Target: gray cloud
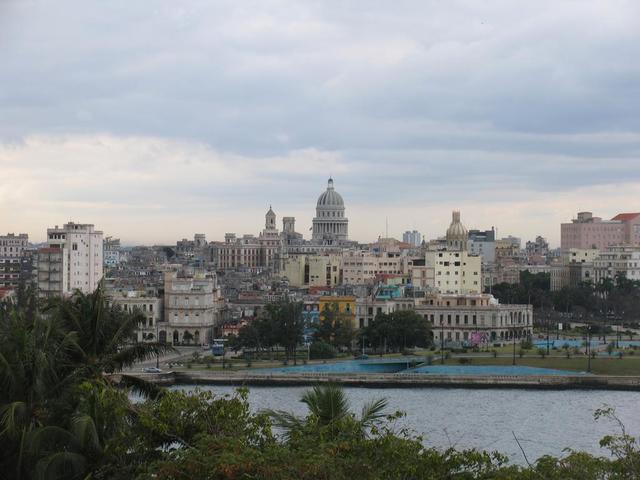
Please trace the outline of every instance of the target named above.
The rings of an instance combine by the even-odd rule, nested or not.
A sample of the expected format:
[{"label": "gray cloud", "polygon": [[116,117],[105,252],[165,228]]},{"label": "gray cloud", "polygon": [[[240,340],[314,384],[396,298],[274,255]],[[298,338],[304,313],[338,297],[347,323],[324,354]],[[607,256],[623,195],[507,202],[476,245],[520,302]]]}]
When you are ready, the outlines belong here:
[{"label": "gray cloud", "polygon": [[[355,204],[375,206],[437,202],[495,201],[515,190],[535,195],[560,195],[592,187],[637,184],[640,175],[640,3],[630,0],[563,2],[398,1],[304,2],[278,1],[242,2],[193,0],[148,2],[77,0],[55,2],[10,0],[0,3],[0,137],[5,145],[35,136],[102,135],[141,139],[150,150],[131,155],[151,177],[154,161],[166,147],[181,150],[168,158],[186,162],[204,148],[203,162],[215,162],[216,155],[242,158],[253,180],[250,186],[234,177],[216,184],[215,174],[170,182],[157,172],[136,191],[124,190],[125,180],[109,177],[114,183],[55,192],[48,198],[73,204],[90,198],[111,204],[155,202],[168,191],[205,209],[224,204],[255,208],[265,202],[301,202],[330,172],[337,176]],[[316,154],[335,159],[324,168],[297,168]],[[265,168],[277,158],[295,158],[288,171]],[[33,164],[27,175],[39,176],[39,160],[22,159]],[[138,169],[130,164],[122,167],[125,177]],[[640,209],[630,196],[628,209]],[[67,174],[82,176],[82,168]],[[65,159],[50,158],[52,166]],[[167,144],[148,139],[170,139]]]}]

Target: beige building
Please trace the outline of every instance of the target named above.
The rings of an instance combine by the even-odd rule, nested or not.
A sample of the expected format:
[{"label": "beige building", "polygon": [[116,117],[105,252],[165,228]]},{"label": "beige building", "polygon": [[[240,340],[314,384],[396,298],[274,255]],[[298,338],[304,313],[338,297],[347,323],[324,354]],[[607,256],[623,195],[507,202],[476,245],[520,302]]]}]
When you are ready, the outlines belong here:
[{"label": "beige building", "polygon": [[24,250],[28,248],[29,244],[28,234],[23,233],[18,235],[9,232],[7,235],[0,235],[0,258],[20,258]]},{"label": "beige building", "polygon": [[415,302],[413,298],[393,298],[389,299],[368,296],[356,299],[356,315],[355,319],[356,323],[355,328],[361,329],[367,327],[375,318],[378,314],[388,314],[402,310],[414,310],[414,304]]},{"label": "beige building", "polygon": [[163,299],[151,296],[147,296],[144,292],[130,291],[125,292],[114,292],[114,294],[109,296],[109,300],[113,303],[121,306],[124,311],[132,313],[137,312],[141,313],[144,318],[138,323],[137,338],[137,342],[157,342],[159,335],[161,325],[165,327],[164,323],[163,308]]},{"label": "beige building", "polygon": [[594,282],[594,262],[600,256],[600,251],[596,249],[572,249],[562,252],[561,265],[553,265],[550,267],[551,285],[551,291],[557,291],[565,287],[575,287],[584,282]]},{"label": "beige building", "polygon": [[376,253],[368,251],[354,250],[347,250],[342,253],[343,283],[347,285],[370,285],[375,283],[377,278],[381,276],[394,275],[408,275],[413,264],[413,259],[403,255],[401,253],[387,252]]},{"label": "beige building", "polygon": [[176,345],[192,344],[199,345],[209,344],[213,338],[214,328],[217,323],[220,304],[220,292],[217,284],[217,280],[214,274],[194,274],[189,276],[172,272],[166,272],[164,280],[164,322],[161,326],[158,334],[160,342],[166,342]]},{"label": "beige building", "polygon": [[341,261],[339,255],[298,255],[285,258],[283,275],[288,281],[290,286],[297,288],[320,287],[334,287],[343,284]]},{"label": "beige building", "polygon": [[464,343],[475,345],[486,344],[493,342],[524,338],[532,334],[533,324],[533,307],[529,305],[502,305],[490,294],[480,294],[454,295],[437,293],[427,294],[425,298],[416,299],[415,311],[429,321],[432,326],[435,344]]},{"label": "beige building", "polygon": [[441,293],[454,294],[481,293],[482,289],[482,264],[480,256],[468,255],[468,236],[467,231],[460,221],[460,212],[454,211],[452,217],[452,222],[447,231],[446,238],[446,250],[427,251],[425,257],[425,277],[430,277],[429,269],[433,269],[433,288]]},{"label": "beige building", "polygon": [[259,271],[265,269],[279,270],[280,264],[280,257],[283,239],[276,227],[276,215],[270,207],[265,217],[265,227],[257,238],[255,235],[245,235],[237,238],[235,233],[226,233],[224,242],[210,242],[209,247],[210,259],[215,268],[222,270],[246,268],[252,271]]}]

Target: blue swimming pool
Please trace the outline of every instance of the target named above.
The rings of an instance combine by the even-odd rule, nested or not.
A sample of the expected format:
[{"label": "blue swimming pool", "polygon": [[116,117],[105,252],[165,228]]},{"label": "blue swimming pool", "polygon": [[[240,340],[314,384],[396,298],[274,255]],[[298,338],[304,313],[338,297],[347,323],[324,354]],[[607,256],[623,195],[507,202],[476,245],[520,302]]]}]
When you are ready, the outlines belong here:
[{"label": "blue swimming pool", "polygon": [[[561,349],[564,345],[568,345],[571,348],[575,347],[584,348],[586,341],[583,339],[549,339],[549,344],[550,348],[556,348]],[[636,347],[640,347],[640,340],[635,340],[631,341],[627,340],[622,340],[618,342],[620,348]],[[594,347],[603,346],[616,340],[613,336],[608,336],[606,342],[599,340],[591,340],[591,346]],[[546,348],[547,344],[546,339],[532,341],[534,348]]]},{"label": "blue swimming pool", "polygon": [[[579,339],[562,339],[558,340],[554,339],[550,339],[548,343],[550,348],[554,348],[561,349],[566,345],[570,348],[576,347],[579,348],[584,348],[585,344],[585,340]],[[547,340],[536,340],[532,342],[534,348],[547,348]],[[603,341],[593,340],[592,339],[591,344],[592,347],[597,347],[603,345]]]},{"label": "blue swimming pool", "polygon": [[513,376],[526,375],[580,375],[585,373],[580,372],[521,366],[485,366],[455,365],[432,365],[416,366],[415,360],[384,360],[380,361],[372,360],[353,360],[349,361],[294,366],[288,367],[252,370],[252,373],[276,374],[289,373],[323,373],[327,374],[362,373],[384,373],[438,375],[477,375],[496,376],[509,375]]},{"label": "blue swimming pool", "polygon": [[377,360],[355,360],[336,362],[332,362],[264,369],[253,370],[253,373],[397,373],[420,364],[424,362],[424,358],[416,357],[400,357]]},{"label": "blue swimming pool", "polygon": [[581,372],[562,370],[522,366],[476,366],[462,365],[458,366],[452,365],[434,365],[415,368],[401,373],[412,374],[438,375],[483,376],[517,376],[540,375],[585,375],[585,372]]}]

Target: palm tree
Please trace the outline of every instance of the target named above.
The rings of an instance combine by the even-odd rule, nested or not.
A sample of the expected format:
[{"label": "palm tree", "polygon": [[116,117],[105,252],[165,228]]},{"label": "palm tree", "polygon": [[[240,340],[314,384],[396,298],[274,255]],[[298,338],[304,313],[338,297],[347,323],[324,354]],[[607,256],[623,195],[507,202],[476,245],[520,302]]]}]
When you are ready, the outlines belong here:
[{"label": "palm tree", "polygon": [[65,331],[55,319],[42,317],[34,311],[24,310],[13,304],[0,312],[0,442],[3,446],[0,453],[0,467],[3,472],[10,472],[12,478],[22,478],[28,467],[27,462],[29,441],[33,432],[50,421],[53,410],[63,403],[63,399],[73,384],[70,374],[73,370],[72,356],[77,351],[76,334]]},{"label": "palm tree", "polygon": [[388,404],[388,400],[383,398],[364,404],[359,419],[351,411],[350,405],[343,388],[334,384],[325,384],[327,385],[316,386],[305,392],[301,398],[301,402],[305,403],[309,410],[309,415],[304,418],[298,417],[288,412],[269,410],[265,412],[272,418],[275,426],[283,430],[285,438],[290,439],[292,434],[303,429],[307,424],[312,423],[319,427],[332,427],[331,431],[335,434],[335,429],[342,420],[354,420],[359,434],[365,436],[367,431],[374,426],[386,416],[385,410]]},{"label": "palm tree", "polygon": [[135,332],[139,323],[144,319],[143,314],[139,312],[130,313],[124,311],[117,305],[108,303],[104,293],[103,283],[94,292],[87,294],[77,290],[70,299],[56,299],[46,307],[46,311],[59,321],[69,331],[76,332],[78,349],[74,359],[77,367],[75,375],[79,378],[95,379],[106,376],[132,387],[145,395],[156,395],[160,391],[147,382],[131,375],[121,374],[122,370],[142,361],[150,359],[165,353],[174,351],[173,347],[167,344],[135,341]]}]

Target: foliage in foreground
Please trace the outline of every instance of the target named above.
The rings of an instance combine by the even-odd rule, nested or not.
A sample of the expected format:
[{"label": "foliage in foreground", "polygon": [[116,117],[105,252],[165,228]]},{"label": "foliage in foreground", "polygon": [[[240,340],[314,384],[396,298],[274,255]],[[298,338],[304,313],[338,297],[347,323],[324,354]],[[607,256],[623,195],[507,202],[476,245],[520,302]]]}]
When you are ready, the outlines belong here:
[{"label": "foliage in foreground", "polygon": [[[131,402],[129,390],[116,387],[113,373],[139,359],[148,358],[165,347],[157,345],[138,346],[129,339],[137,318],[108,306],[100,290],[93,295],[79,295],[49,307],[45,316],[40,315],[32,302],[0,308],[0,479],[137,479],[174,480],[237,479],[406,479],[623,480],[640,478],[640,454],[635,440],[622,429],[619,435],[604,437],[601,445],[610,450],[613,458],[602,458],[579,452],[570,452],[562,458],[543,457],[530,467],[510,466],[501,454],[468,450],[426,448],[422,439],[396,426],[400,413],[385,414],[386,403],[383,399],[367,404],[358,416],[352,413],[343,389],[333,386],[315,387],[302,397],[310,412],[301,418],[282,411],[253,413],[249,407],[245,389],[232,396],[218,397],[209,392],[163,391],[140,402]],[[130,380],[141,392],[154,393],[141,383]],[[613,410],[603,409],[596,415],[615,418]]]}]

